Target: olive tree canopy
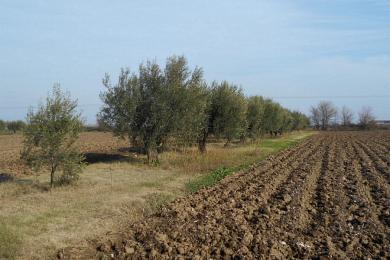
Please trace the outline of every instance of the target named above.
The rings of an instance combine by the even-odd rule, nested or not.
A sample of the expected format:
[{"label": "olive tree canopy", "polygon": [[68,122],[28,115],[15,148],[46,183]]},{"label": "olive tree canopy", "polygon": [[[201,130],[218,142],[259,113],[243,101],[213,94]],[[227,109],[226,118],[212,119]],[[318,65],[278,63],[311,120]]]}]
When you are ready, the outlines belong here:
[{"label": "olive tree canopy", "polygon": [[201,68],[190,70],[184,57],[173,56],[167,59],[164,72],[156,62],[149,61],[140,65],[138,74],[131,74],[129,70],[122,70],[117,84],[113,86],[108,75],[102,80],[107,90],[100,95],[104,105],[98,117],[106,125],[113,129],[116,134],[122,136],[127,136],[134,142],[143,146],[147,154],[149,163],[154,163],[158,161],[157,149],[165,143],[169,137],[175,137],[179,142],[184,143],[196,142],[205,126],[207,116],[206,112],[208,95]]},{"label": "olive tree canopy", "polygon": [[80,134],[83,128],[83,123],[81,119],[81,115],[77,112],[77,101],[73,101],[68,93],[63,93],[58,85],[54,85],[51,95],[46,98],[46,103],[39,106],[36,112],[30,111],[27,116],[27,124],[24,130],[24,145],[22,153],[22,159],[37,171],[43,168],[50,170],[50,187],[54,186],[57,171],[61,170],[64,173],[57,180],[62,183],[70,183],[78,179],[78,174],[81,172],[83,164],[83,157],[74,145]]}]

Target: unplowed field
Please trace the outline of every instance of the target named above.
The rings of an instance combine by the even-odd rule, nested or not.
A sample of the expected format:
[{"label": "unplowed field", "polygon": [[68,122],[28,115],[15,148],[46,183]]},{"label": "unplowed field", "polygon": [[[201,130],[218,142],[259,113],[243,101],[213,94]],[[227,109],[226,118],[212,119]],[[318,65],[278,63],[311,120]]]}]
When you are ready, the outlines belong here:
[{"label": "unplowed field", "polygon": [[[3,173],[14,175],[25,173],[29,173],[30,171],[23,163],[20,159],[20,155],[23,144],[23,140],[22,135],[16,134],[18,135],[0,135],[0,174]],[[119,149],[129,146],[129,143],[125,140],[113,137],[111,133],[95,132],[88,132],[86,133],[82,133],[77,143],[83,153],[87,154],[90,153],[112,153],[118,152]]]},{"label": "unplowed field", "polygon": [[224,180],[212,188],[202,190],[192,196],[178,199],[159,212],[144,221],[132,225],[130,231],[119,242],[104,244],[98,249],[107,255],[113,254],[117,258],[141,259],[145,258],[160,259],[236,259],[324,257],[347,258],[359,258],[390,257],[390,132],[362,133],[344,133],[329,133],[313,136],[298,145],[271,158],[245,172],[238,173]]}]

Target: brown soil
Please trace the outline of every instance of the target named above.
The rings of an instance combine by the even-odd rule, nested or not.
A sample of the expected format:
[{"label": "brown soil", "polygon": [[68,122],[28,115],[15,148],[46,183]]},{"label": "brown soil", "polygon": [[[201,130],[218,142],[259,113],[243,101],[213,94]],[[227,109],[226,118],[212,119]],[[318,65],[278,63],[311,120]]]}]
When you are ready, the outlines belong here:
[{"label": "brown soil", "polygon": [[238,173],[225,179],[214,187],[202,190],[192,196],[178,199],[159,212],[141,222],[132,225],[129,231],[118,240],[113,242],[106,242],[98,246],[96,257],[106,256],[122,259],[247,259],[333,257],[338,259],[357,258],[390,258],[390,132],[376,132],[370,133],[344,132],[342,133],[327,133],[314,136],[296,146],[268,159],[245,172]]},{"label": "brown soil", "polygon": [[[79,139],[76,144],[89,160],[89,156],[97,159],[102,158],[102,162],[108,156],[118,157],[122,154],[120,151],[129,146],[129,141],[113,137],[112,133],[94,132],[86,132],[81,134]],[[20,158],[21,151],[23,147],[23,136],[19,134],[13,135],[0,135],[0,173],[11,175],[28,174],[32,171],[24,164]]]}]

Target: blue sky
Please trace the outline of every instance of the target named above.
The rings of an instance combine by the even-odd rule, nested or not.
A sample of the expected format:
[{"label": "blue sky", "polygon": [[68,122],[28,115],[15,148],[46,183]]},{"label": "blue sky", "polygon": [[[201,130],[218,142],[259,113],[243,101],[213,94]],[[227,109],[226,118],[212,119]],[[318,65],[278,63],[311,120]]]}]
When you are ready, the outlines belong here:
[{"label": "blue sky", "polygon": [[199,65],[204,68],[206,80],[228,80],[243,87],[247,95],[261,95],[272,97],[286,107],[307,112],[311,106],[321,100],[330,100],[338,106],[347,105],[356,112],[363,106],[371,106],[379,119],[390,119],[390,0],[303,0],[286,1],[244,0],[201,0],[185,1],[179,0],[149,1],[145,0],[45,1],[0,0],[0,119],[24,119],[28,106],[33,106],[43,99],[54,83],[58,82],[77,99],[87,121],[93,124],[100,105],[99,93],[104,90],[101,81],[105,71],[116,77],[121,67],[129,67],[135,71],[139,63],[147,59],[155,59],[162,64],[167,57],[174,54],[187,56],[191,66]]}]

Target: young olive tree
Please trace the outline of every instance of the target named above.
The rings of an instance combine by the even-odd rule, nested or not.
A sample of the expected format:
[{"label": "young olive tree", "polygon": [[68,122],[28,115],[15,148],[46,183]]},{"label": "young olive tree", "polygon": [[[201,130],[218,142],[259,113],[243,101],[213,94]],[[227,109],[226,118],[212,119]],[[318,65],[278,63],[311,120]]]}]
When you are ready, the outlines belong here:
[{"label": "young olive tree", "polygon": [[212,85],[212,87],[210,117],[212,129],[213,133],[218,137],[227,139],[226,146],[235,138],[243,138],[247,129],[246,124],[246,113],[247,109],[246,100],[241,88],[240,88],[225,81],[219,84],[215,82]]},{"label": "young olive tree", "polygon": [[77,101],[73,101],[68,93],[63,93],[58,85],[54,85],[51,95],[46,98],[46,103],[39,106],[36,112],[30,111],[27,116],[27,124],[23,132],[24,138],[24,145],[22,153],[22,158],[30,166],[37,171],[43,168],[50,170],[50,187],[53,188],[56,178],[56,171],[62,171],[62,175],[57,179],[60,184],[68,184],[77,180],[82,170],[83,164],[83,156],[74,145],[83,127],[81,116],[77,111]]}]

